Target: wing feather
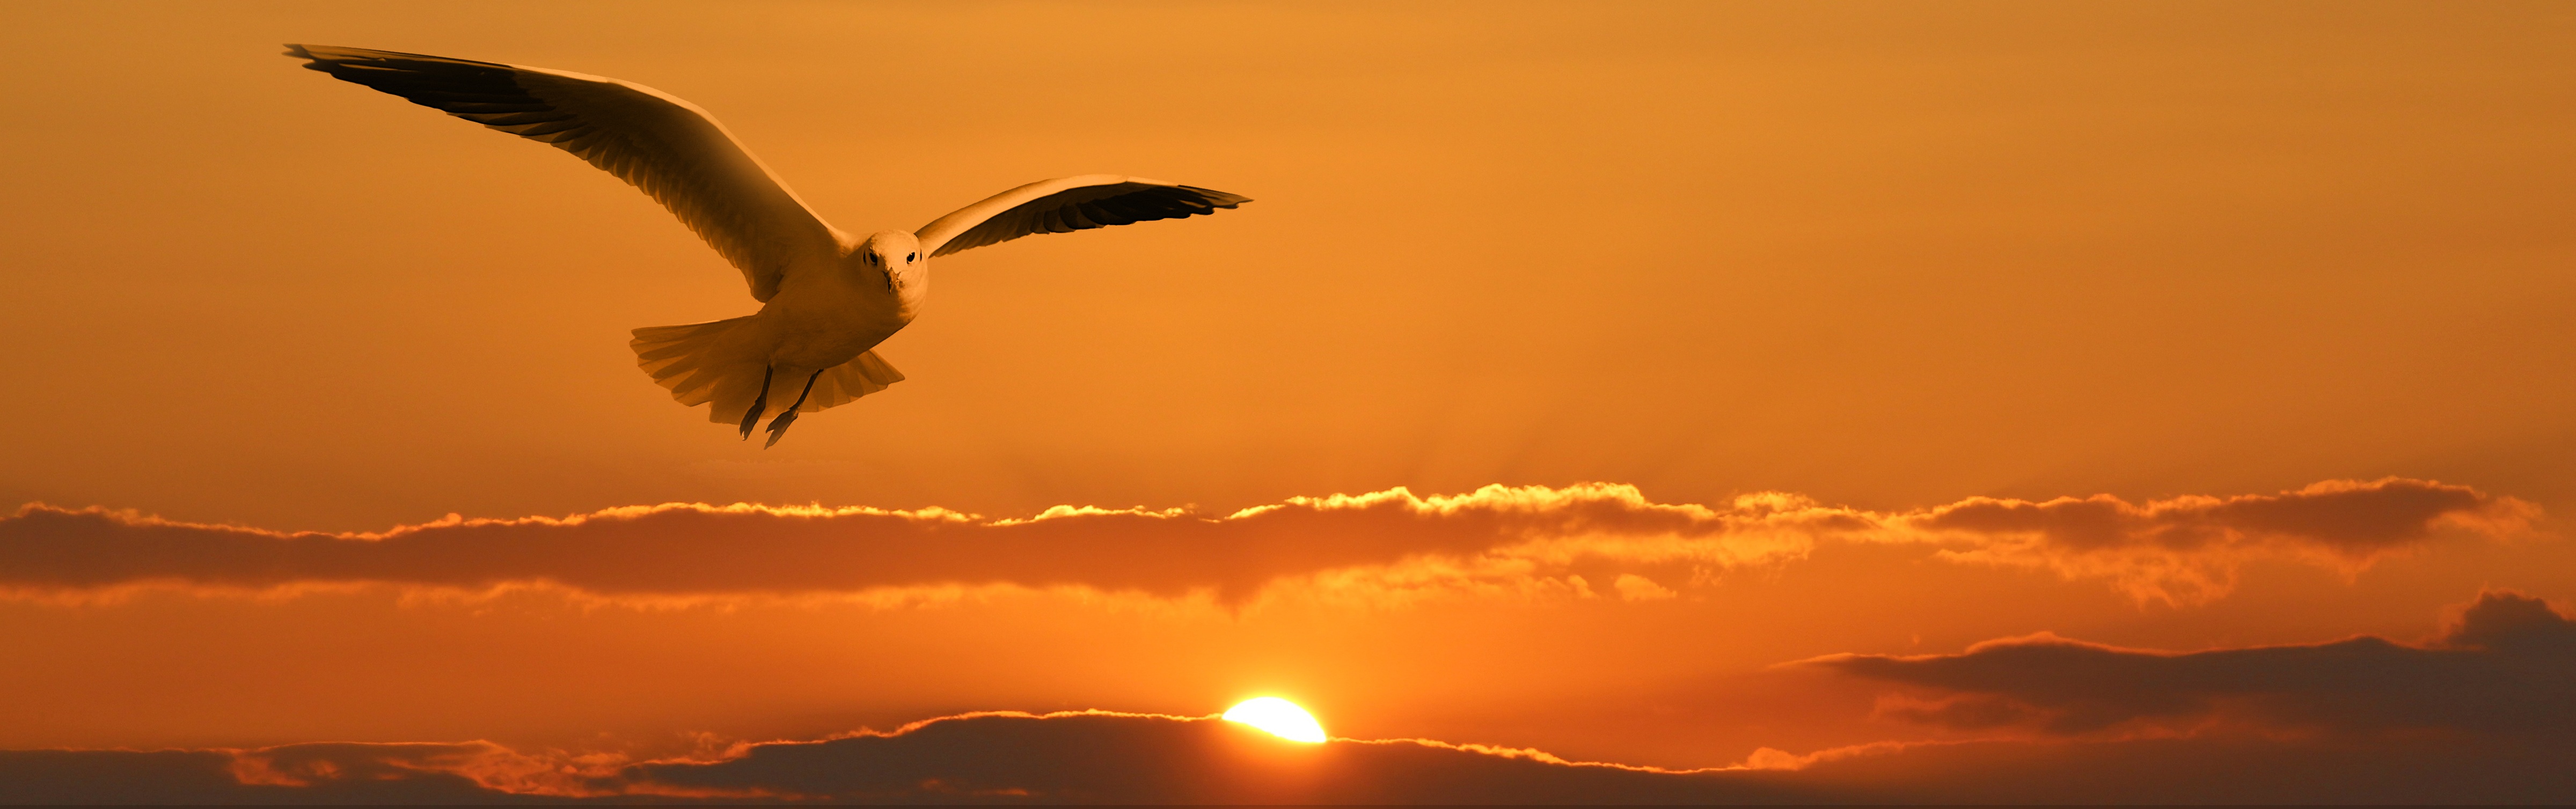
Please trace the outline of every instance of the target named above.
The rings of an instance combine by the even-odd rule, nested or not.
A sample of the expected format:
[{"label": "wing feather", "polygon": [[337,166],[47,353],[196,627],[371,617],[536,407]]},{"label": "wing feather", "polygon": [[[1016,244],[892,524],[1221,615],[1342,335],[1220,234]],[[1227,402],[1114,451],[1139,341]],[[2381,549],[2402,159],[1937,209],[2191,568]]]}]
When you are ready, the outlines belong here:
[{"label": "wing feather", "polygon": [[916,234],[925,250],[935,257],[1040,233],[1059,233],[1206,214],[1252,201],[1247,196],[1160,181],[1114,175],[1087,175],[1032,183],[996,195],[945,216],[923,227]]},{"label": "wing feather", "polygon": [[639,85],[601,77],[538,68],[405,53],[325,46],[288,45],[287,55],[307,60],[304,66],[499,130],[563,149],[633,185],[662,204],[742,272],[755,299],[769,301],[790,268],[838,258],[843,239],[705,111],[679,98]]}]

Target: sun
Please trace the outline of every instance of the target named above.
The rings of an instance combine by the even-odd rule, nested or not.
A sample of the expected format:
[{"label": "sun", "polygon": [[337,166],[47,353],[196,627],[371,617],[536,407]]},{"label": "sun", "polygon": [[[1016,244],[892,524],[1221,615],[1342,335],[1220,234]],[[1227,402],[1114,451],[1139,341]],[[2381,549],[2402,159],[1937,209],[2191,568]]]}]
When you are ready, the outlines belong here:
[{"label": "sun", "polygon": [[1247,724],[1288,740],[1309,743],[1323,743],[1328,738],[1318,722],[1305,710],[1293,703],[1279,697],[1258,697],[1237,704],[1222,715],[1224,720]]}]

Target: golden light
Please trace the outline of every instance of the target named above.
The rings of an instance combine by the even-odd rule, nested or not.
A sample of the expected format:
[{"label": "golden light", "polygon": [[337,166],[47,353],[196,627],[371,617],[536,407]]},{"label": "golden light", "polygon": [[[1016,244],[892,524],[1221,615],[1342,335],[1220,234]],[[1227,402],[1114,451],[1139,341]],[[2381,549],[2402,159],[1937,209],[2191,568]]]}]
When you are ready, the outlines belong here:
[{"label": "golden light", "polygon": [[1328,739],[1320,725],[1308,712],[1293,703],[1279,697],[1259,697],[1236,704],[1221,716],[1224,720],[1247,724],[1288,740],[1309,743],[1322,743]]}]

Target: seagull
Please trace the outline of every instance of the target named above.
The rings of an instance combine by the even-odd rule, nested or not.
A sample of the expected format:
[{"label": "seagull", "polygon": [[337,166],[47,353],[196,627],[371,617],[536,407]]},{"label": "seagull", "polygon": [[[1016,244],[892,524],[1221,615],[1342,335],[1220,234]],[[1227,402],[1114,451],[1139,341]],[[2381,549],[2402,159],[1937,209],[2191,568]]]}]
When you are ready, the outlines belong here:
[{"label": "seagull", "polygon": [[873,349],[914,320],[927,297],[929,259],[1039,233],[1058,233],[1206,214],[1252,201],[1241,195],[1156,180],[1116,175],[1084,175],[1024,184],[938,218],[915,231],[881,230],[856,238],[827,224],[703,108],[649,87],[610,78],[544,68],[367,49],[289,44],[285,55],[305,60],[304,67],[571,153],[654,197],[741,272],[761,309],[754,314],[710,322],[634,329],[631,344],[641,368],[685,407],[708,403],[711,421],[737,426],[746,441],[763,415],[775,412],[764,448],[775,445],[800,413],[836,407],[905,379]]}]

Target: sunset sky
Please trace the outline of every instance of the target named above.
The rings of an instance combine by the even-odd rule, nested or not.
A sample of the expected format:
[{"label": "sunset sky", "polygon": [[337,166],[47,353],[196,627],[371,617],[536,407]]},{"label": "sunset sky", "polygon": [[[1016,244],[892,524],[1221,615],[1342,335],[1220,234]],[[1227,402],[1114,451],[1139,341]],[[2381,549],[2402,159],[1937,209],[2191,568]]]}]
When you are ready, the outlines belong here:
[{"label": "sunset sky", "polygon": [[[2576,271],[2576,6],[2563,3],[81,3],[0,4],[0,479],[0,801],[670,799],[1261,801],[2576,800]],[[1255,199],[1214,216],[1025,239],[937,259],[927,313],[878,349],[908,380],[800,422],[771,450],[678,405],[636,367],[627,331],[752,313],[739,273],[646,196],[570,156],[298,67],[281,42],[358,46],[554,68],[639,82],[703,106],[842,231],[906,229],[1023,182],[1099,172],[1161,178]],[[1264,694],[1304,705],[1336,741],[1305,748],[1210,718]]]}]

